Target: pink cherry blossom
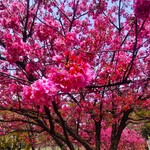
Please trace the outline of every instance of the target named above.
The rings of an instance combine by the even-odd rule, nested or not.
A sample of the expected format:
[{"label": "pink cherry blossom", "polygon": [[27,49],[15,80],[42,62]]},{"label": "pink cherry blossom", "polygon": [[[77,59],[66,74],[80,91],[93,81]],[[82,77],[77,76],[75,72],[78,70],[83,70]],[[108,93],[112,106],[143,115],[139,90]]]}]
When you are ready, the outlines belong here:
[{"label": "pink cherry blossom", "polygon": [[137,17],[142,18],[147,18],[149,16],[150,12],[150,1],[148,0],[136,0],[135,3],[134,7],[135,13],[137,16]]}]

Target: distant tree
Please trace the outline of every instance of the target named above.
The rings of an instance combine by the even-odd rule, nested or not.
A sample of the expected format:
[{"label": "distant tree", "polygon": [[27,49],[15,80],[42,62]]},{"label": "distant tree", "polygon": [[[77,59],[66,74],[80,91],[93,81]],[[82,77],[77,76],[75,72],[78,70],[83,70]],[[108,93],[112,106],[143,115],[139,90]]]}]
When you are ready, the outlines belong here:
[{"label": "distant tree", "polygon": [[15,150],[15,149],[19,150],[23,149],[24,150],[28,150],[30,149],[30,145],[22,139],[20,137],[18,133],[12,133],[14,134],[2,135],[0,137],[0,149],[3,150]]},{"label": "distant tree", "polygon": [[138,113],[138,116],[141,121],[143,119],[144,122],[141,131],[142,129],[142,133],[143,137],[147,139],[147,140],[150,139],[150,111],[146,109],[147,110],[143,110]]}]

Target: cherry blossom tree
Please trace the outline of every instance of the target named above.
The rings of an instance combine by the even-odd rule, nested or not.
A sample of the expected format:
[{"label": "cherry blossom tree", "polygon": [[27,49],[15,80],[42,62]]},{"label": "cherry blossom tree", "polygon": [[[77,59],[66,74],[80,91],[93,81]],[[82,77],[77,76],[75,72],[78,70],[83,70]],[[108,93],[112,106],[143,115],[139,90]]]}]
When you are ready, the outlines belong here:
[{"label": "cherry blossom tree", "polygon": [[[149,83],[150,77],[150,51],[149,47],[150,39],[150,1],[146,0],[66,0],[4,0],[0,2],[0,88],[1,96],[0,100],[1,128],[0,133],[4,134],[15,131],[26,131],[26,126],[31,125],[27,132],[34,133],[45,134],[48,140],[52,140],[63,150],[67,149],[74,150],[76,146],[83,147],[88,150],[94,150],[107,149],[111,150],[124,149],[144,149],[145,141],[136,131],[128,129],[131,123],[135,124],[141,121],[134,116],[143,109],[149,110],[150,106],[150,87]],[[150,118],[146,116],[142,121],[148,121]]]}]

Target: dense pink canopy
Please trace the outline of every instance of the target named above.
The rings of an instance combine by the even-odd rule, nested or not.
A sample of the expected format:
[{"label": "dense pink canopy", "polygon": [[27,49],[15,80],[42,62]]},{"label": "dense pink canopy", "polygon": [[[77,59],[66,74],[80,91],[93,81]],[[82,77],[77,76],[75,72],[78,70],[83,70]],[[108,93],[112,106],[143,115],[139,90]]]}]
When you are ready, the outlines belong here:
[{"label": "dense pink canopy", "polygon": [[[145,147],[146,143],[139,133],[130,129],[134,126],[131,124],[147,121],[150,117],[138,115],[140,112],[149,110],[150,106],[150,87],[149,83],[150,77],[150,51],[149,47],[150,41],[150,1],[142,0],[130,1],[132,0],[111,0],[107,1],[89,0],[4,0],[0,2],[0,93],[0,111],[2,118],[1,133],[5,134],[11,131],[27,131],[26,126],[32,126],[30,132],[41,134],[43,133],[62,149],[68,148],[72,150],[77,146],[90,150],[110,149],[111,150],[121,149]],[[140,130],[137,124],[136,130]]]}]

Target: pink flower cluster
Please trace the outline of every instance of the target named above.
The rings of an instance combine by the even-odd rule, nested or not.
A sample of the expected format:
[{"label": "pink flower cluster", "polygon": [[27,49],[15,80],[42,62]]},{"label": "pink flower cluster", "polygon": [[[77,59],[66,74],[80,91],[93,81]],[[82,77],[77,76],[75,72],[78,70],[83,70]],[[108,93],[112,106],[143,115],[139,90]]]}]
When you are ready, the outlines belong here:
[{"label": "pink flower cluster", "polygon": [[137,17],[140,18],[147,18],[149,16],[150,12],[150,0],[135,0],[134,10]]},{"label": "pink flower cluster", "polygon": [[40,79],[36,81],[30,86],[25,86],[23,90],[23,94],[24,100],[32,102],[38,104],[49,104],[46,102],[51,102],[53,100],[52,97],[53,96],[57,93],[57,90],[55,84],[49,79],[44,78]]},{"label": "pink flower cluster", "polygon": [[[87,63],[86,63],[79,58],[78,59],[75,55],[71,55],[70,54],[69,59],[66,63],[66,60],[62,59],[62,57],[58,55],[56,55],[51,59],[54,61],[58,63],[58,62],[60,63],[56,66],[52,68],[53,67],[47,67],[46,73],[46,77],[48,78],[43,78],[36,81],[30,86],[25,86],[23,91],[23,95],[25,100],[34,102],[35,103],[45,104],[47,101],[50,104],[53,99],[52,98],[58,91],[65,92],[70,92],[74,91],[79,90],[82,88],[83,88],[90,83],[94,76],[94,72],[91,68],[91,66]],[[27,67],[29,70],[30,72],[30,66],[29,68]]]},{"label": "pink flower cluster", "polygon": [[[122,134],[120,142],[118,148],[119,149],[125,150],[130,149],[144,149],[144,148],[146,144],[145,139],[140,136],[142,135],[139,135],[136,131],[128,129],[129,128],[125,128]],[[101,134],[102,141],[103,145],[102,143],[102,149],[109,149],[110,143],[110,139],[111,131],[112,129],[108,127],[109,128],[104,129],[106,128],[102,129],[102,136]]]},{"label": "pink flower cluster", "polygon": [[5,51],[6,59],[11,63],[13,63],[17,61],[22,61],[23,57],[28,49],[28,47],[26,43],[23,43],[19,36],[15,36],[14,34],[14,36],[10,34],[7,34],[4,36],[6,40],[5,42],[6,44],[6,53]]},{"label": "pink flower cluster", "polygon": [[92,79],[93,79],[94,75],[94,74],[89,64],[83,62],[79,64],[75,62],[70,62],[72,63],[69,63],[60,69],[55,69],[53,68],[49,74],[49,76],[52,80],[57,85],[58,89],[59,89],[64,92],[69,92],[73,90],[79,90],[79,89],[84,87],[88,84],[89,84]]}]

